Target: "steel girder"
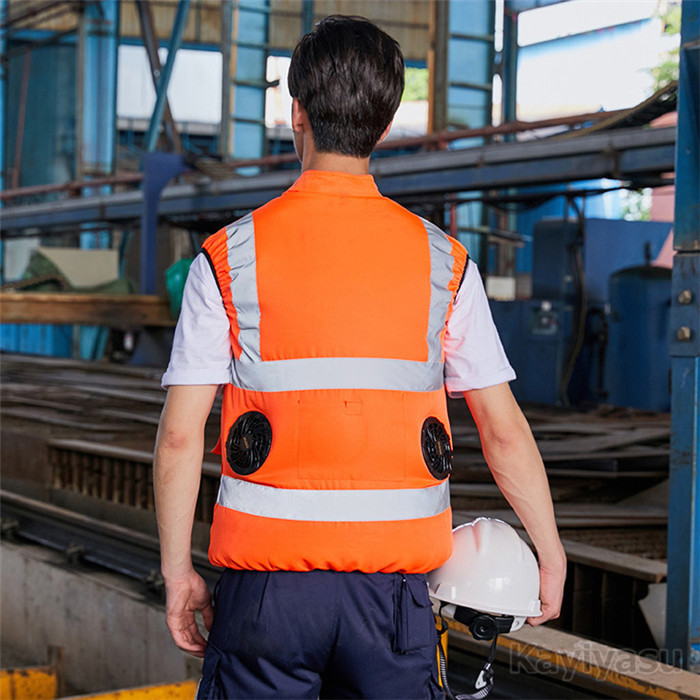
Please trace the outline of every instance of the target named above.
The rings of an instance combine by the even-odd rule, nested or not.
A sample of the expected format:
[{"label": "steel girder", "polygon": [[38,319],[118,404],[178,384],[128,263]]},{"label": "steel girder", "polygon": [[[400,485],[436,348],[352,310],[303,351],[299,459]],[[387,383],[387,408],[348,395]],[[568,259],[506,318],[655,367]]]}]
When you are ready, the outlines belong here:
[{"label": "steel girder", "polygon": [[[378,159],[370,166],[379,187],[385,195],[399,198],[510,187],[521,187],[606,177],[632,180],[660,175],[674,170],[675,128],[659,129],[622,129],[558,142],[548,140],[490,145],[467,149],[416,154]],[[199,219],[201,214],[234,211],[248,211],[277,196],[298,177],[298,171],[277,171],[254,176],[203,184],[170,186],[163,190],[159,207],[159,215]],[[39,204],[4,207],[2,224],[6,235],[18,235],[94,222],[120,224],[136,221],[141,217],[142,191],[136,191]]]}]

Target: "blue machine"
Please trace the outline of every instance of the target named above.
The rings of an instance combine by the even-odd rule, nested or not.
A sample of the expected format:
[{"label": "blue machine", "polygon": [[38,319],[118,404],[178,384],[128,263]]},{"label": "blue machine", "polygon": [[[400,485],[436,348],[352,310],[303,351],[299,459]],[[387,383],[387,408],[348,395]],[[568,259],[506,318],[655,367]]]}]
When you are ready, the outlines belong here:
[{"label": "blue machine", "polygon": [[554,404],[559,402],[560,380],[564,358],[564,341],[571,331],[572,311],[559,301],[553,303],[548,300],[527,300],[514,302],[502,301],[491,301],[491,309],[508,357],[517,375],[511,386],[516,397],[521,400],[539,403]]},{"label": "blue machine", "polygon": [[670,358],[668,350],[670,327],[671,283],[671,269],[649,266],[637,266],[622,270],[610,276],[610,300],[609,329],[605,382],[609,403],[657,411],[670,411]]},{"label": "blue machine", "polygon": [[[668,336],[670,304],[670,271],[648,265],[659,253],[670,231],[671,223],[586,219],[582,226],[577,220],[547,218],[539,221],[534,228],[532,272],[532,299],[512,302],[491,302],[491,308],[509,358],[518,376],[511,386],[518,400],[552,404],[610,403],[658,411],[668,411],[670,403],[668,383]],[[640,377],[644,377],[645,386],[640,386]]]}]

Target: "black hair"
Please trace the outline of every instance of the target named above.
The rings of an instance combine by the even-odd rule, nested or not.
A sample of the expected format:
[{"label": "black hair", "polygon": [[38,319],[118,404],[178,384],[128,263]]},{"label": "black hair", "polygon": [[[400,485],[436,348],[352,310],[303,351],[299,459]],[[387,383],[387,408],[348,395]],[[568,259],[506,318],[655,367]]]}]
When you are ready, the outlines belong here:
[{"label": "black hair", "polygon": [[361,17],[333,15],[324,19],[300,40],[293,52],[288,77],[290,95],[297,98],[306,110],[313,134],[315,147],[319,152],[336,153],[358,157],[368,157],[384,131],[391,121],[399,105],[404,87],[404,60],[398,43],[369,20]]}]

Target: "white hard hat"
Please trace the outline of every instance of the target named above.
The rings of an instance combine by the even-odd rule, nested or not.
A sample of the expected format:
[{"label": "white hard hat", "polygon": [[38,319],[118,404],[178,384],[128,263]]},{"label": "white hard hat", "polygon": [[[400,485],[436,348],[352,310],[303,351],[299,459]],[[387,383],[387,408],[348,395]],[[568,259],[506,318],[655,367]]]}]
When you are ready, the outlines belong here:
[{"label": "white hard hat", "polygon": [[498,519],[481,517],[454,529],[453,534],[453,553],[446,563],[426,576],[432,596],[441,602],[490,614],[511,616],[515,618],[511,631],[519,629],[527,618],[541,615],[539,595],[539,570],[537,562],[531,550],[510,525]]}]

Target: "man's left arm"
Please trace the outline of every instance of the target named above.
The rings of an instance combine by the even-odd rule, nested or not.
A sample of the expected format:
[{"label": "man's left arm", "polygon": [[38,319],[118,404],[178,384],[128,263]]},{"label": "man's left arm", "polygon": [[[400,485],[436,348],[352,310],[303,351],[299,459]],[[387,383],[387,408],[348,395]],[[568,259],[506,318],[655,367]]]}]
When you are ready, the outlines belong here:
[{"label": "man's left arm", "polygon": [[538,624],[558,616],[561,604],[566,568],[566,560],[557,531],[546,473],[536,444],[526,420],[507,385],[516,376],[508,361],[492,318],[487,297],[476,266],[473,262],[469,262],[448,323],[445,337],[446,383],[451,397],[463,395],[478,426],[485,457],[496,482],[527,530],[537,551],[540,569],[540,595],[542,602],[543,616],[529,619],[530,624]]},{"label": "man's left arm", "polygon": [[538,448],[526,419],[514,398],[507,383],[491,387],[465,392],[464,396],[479,431],[484,456],[496,483],[523,524],[537,551],[540,574],[540,597],[542,605],[542,616],[527,619],[534,626],[559,616],[566,573],[566,557],[557,530],[547,476]]},{"label": "man's left arm", "polygon": [[204,427],[217,391],[217,385],[176,385],[169,388],[157,433],[154,464],[154,484],[156,509],[161,549],[161,570],[166,584],[166,621],[177,647],[195,656],[203,656],[207,644],[195,620],[195,611],[201,611],[206,629],[210,628],[213,617],[210,593],[205,582],[194,570],[191,557],[191,536],[201,476],[204,447]]}]

